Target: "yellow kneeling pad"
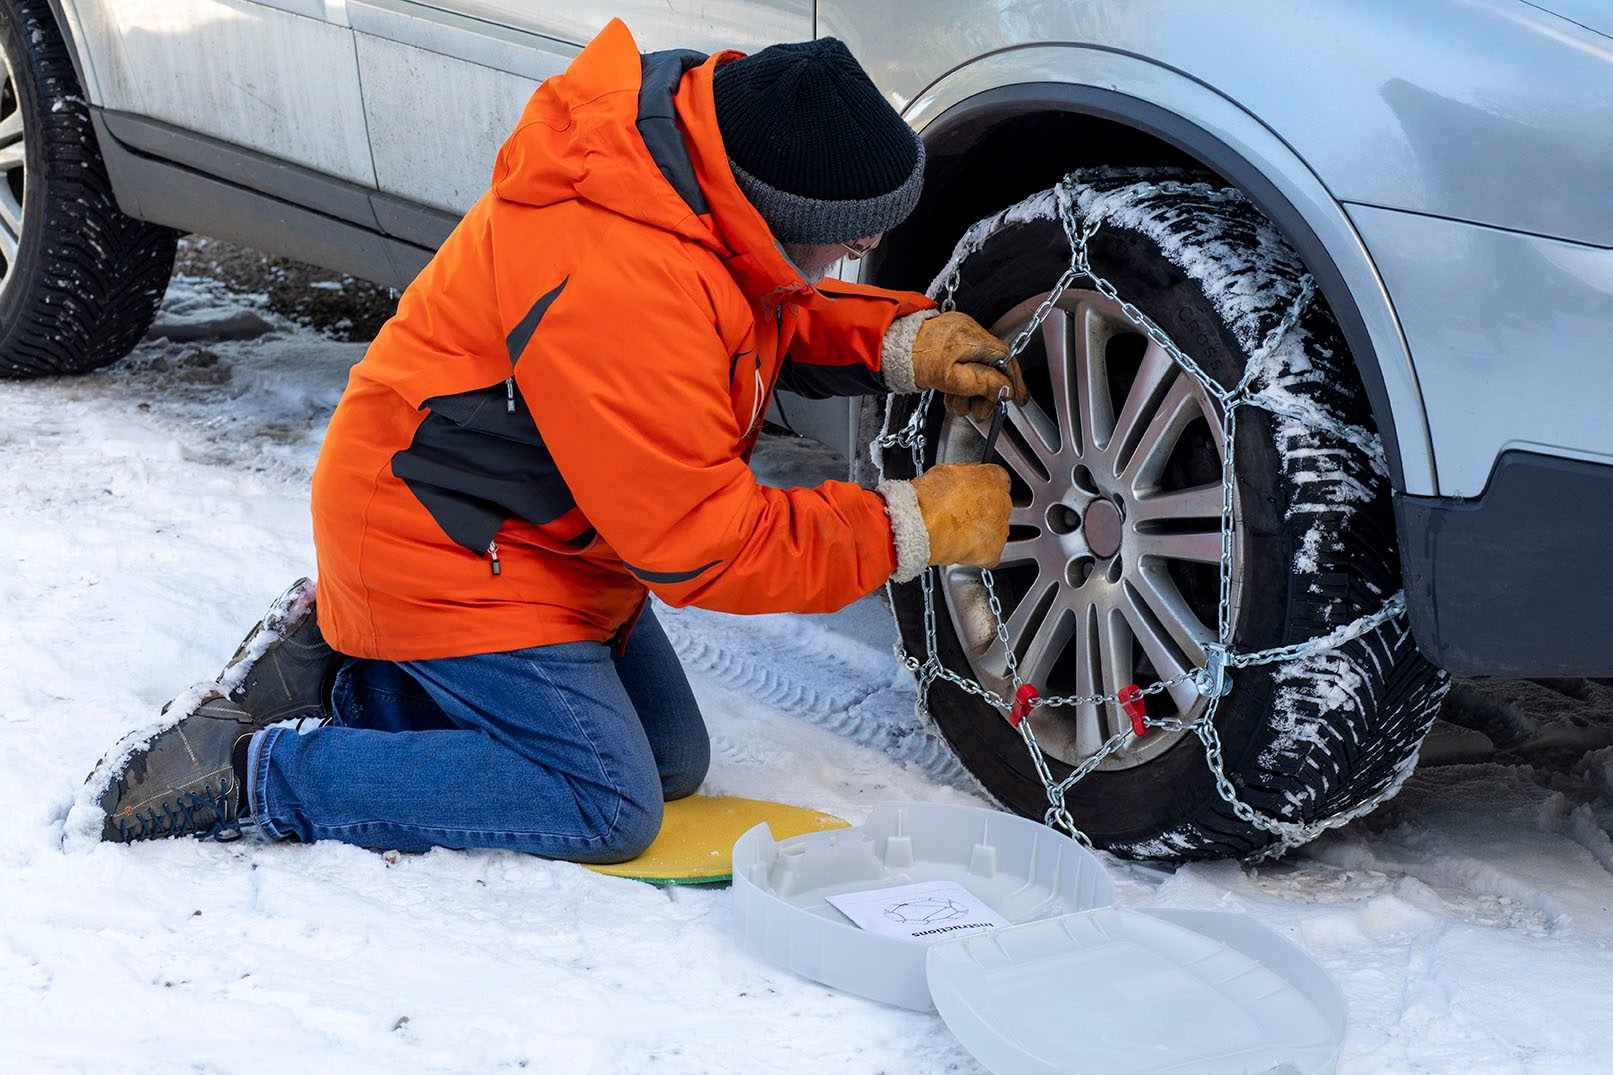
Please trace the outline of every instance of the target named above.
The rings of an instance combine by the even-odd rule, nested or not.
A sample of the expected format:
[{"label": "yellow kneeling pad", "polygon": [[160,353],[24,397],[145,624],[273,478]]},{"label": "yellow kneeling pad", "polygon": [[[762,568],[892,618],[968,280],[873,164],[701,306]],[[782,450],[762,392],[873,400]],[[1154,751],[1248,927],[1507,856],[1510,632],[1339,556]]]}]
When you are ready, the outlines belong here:
[{"label": "yellow kneeling pad", "polygon": [[812,832],[849,827],[849,823],[837,817],[803,807],[776,802],[725,796],[696,795],[666,803],[663,823],[658,837],[642,855],[628,862],[587,866],[597,872],[659,884],[702,884],[731,880],[733,846],[740,836],[759,823],[767,823],[776,840]]}]

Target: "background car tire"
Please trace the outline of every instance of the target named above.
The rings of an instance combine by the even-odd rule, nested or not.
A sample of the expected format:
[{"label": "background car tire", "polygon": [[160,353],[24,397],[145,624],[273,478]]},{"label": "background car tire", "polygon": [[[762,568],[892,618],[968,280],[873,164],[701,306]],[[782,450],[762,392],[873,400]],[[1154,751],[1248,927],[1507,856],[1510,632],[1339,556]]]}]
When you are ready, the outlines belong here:
[{"label": "background car tire", "polygon": [[[1262,811],[1288,821],[1309,821],[1338,814],[1398,786],[1409,772],[1447,686],[1446,676],[1420,656],[1403,619],[1328,653],[1280,664],[1236,670],[1217,717],[1227,772],[1242,799]],[[1237,472],[1243,570],[1233,648],[1244,652],[1305,641],[1376,610],[1400,587],[1388,475],[1383,462],[1338,437],[1251,407],[1237,417]],[[1176,171],[1097,171],[1076,174],[1083,207],[1103,202],[1111,210],[1089,248],[1093,265],[1223,385],[1235,382],[1251,352],[1293,304],[1305,275],[1301,261],[1271,224],[1237,192]],[[1184,733],[1163,752],[1125,768],[1097,770],[1072,790],[1067,801],[1076,822],[1101,846],[1129,857],[1177,860],[1247,854],[1272,842],[1269,835],[1238,819],[1216,791],[1198,738]],[[1048,191],[977,225],[964,240],[956,305],[988,326],[1047,291],[1070,261],[1070,248]],[[993,707],[943,680],[929,694],[930,715],[967,768],[1003,803],[1029,816],[1041,816],[1047,801],[1019,735]],[[1318,294],[1292,334],[1277,392],[1340,423],[1370,432],[1371,414],[1334,317]],[[937,583],[937,648],[943,664],[964,676],[976,675],[944,587]],[[914,583],[893,587],[892,599],[904,645],[915,656],[926,652],[921,589]],[[926,428],[926,466],[943,453],[943,407],[935,405]],[[887,476],[908,477],[914,469],[908,448],[891,448],[884,457]],[[889,428],[906,423],[919,397],[894,398]],[[1049,756],[1056,777],[1071,766]],[[1033,346],[1027,373],[1035,379]]]},{"label": "background car tire", "polygon": [[[126,355],[146,333],[162,299],[172,269],[177,232],[126,217],[115,203],[84,98],[65,46],[45,0],[0,0],[0,48],[7,74],[0,109],[0,156],[12,165],[0,171],[0,200],[19,212],[3,226],[16,238],[15,256],[6,257],[0,284],[0,374],[15,378],[82,372],[102,367]],[[22,149],[20,168],[15,150],[19,117]]]}]

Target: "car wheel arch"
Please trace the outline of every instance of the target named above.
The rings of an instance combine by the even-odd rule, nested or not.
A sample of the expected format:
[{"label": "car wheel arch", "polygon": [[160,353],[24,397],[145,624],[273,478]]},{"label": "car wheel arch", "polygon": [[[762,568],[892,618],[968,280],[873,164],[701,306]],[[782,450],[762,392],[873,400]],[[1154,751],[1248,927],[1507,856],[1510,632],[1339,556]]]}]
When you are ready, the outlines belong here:
[{"label": "car wheel arch", "polygon": [[[1277,226],[1301,254],[1339,320],[1352,351],[1383,439],[1395,490],[1429,495],[1437,489],[1429,432],[1414,373],[1392,304],[1369,254],[1342,207],[1286,144],[1247,112],[1195,81],[1130,56],[1120,65],[1150,68],[1148,78],[1099,80],[1067,54],[1081,55],[1089,68],[1092,49],[1041,47],[994,54],[945,75],[917,97],[905,113],[925,142],[931,161],[931,181],[910,222],[891,233],[863,275],[880,284],[923,288],[945,261],[920,234],[938,227],[951,240],[967,224],[1048,185],[1065,172],[1086,164],[1194,164],[1242,190]],[[1079,148],[1024,166],[1024,153],[1003,157],[991,139],[1005,131],[1056,132],[1062,127],[1119,140],[1123,159],[1111,160]],[[984,172],[1011,174],[1018,180],[1005,189],[979,190]],[[1063,71],[1065,78],[1024,81],[1027,71],[1038,76]],[[1243,119],[1235,129],[1226,121],[1229,108]],[[1041,59],[1028,65],[1014,57],[1035,52]],[[1174,94],[1149,92],[1161,83],[1175,87]],[[1173,97],[1174,108],[1149,97]],[[1201,102],[1203,107],[1183,108],[1182,100]]]},{"label": "car wheel arch", "polygon": [[56,30],[65,46],[79,83],[90,103],[95,104],[100,100],[99,87],[88,51],[81,49],[79,29],[77,21],[80,16],[73,4],[73,0],[47,0]]}]

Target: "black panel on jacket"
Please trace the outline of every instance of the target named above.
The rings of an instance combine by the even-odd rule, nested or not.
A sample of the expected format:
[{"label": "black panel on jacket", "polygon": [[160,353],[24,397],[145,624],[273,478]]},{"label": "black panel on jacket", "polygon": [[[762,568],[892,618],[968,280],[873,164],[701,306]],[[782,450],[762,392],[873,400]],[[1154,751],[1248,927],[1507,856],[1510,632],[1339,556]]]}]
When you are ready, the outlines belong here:
[{"label": "black panel on jacket", "polygon": [[642,55],[641,85],[638,108],[637,129],[663,175],[695,214],[706,214],[710,209],[698,182],[692,161],[677,122],[674,95],[684,74],[707,59],[706,54],[684,49],[673,49]]},{"label": "black panel on jacket", "polygon": [[514,517],[539,525],[553,521],[577,506],[518,391],[513,395],[514,411],[506,381],[493,386],[457,395],[434,397],[422,405],[432,411],[417,429],[410,447],[393,456],[392,472],[408,486],[453,541],[477,553],[484,552],[504,520]]},{"label": "black panel on jacket", "polygon": [[508,353],[512,367],[516,364],[542,319],[552,304],[560,295],[569,281],[569,275],[554,288],[540,297],[522,320],[509,334],[506,341]]},{"label": "black panel on jacket", "polygon": [[890,392],[879,374],[860,364],[841,366],[821,366],[798,363],[786,360],[782,367],[778,380],[778,387],[806,398],[813,399],[862,395],[882,395]]}]

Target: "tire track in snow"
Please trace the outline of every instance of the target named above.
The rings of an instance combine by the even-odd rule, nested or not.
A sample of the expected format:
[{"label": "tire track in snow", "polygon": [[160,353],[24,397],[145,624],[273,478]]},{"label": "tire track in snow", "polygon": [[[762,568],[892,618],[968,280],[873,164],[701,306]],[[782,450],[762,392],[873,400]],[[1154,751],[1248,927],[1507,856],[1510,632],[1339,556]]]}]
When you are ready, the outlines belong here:
[{"label": "tire track in snow", "polygon": [[858,641],[838,636],[832,629],[805,617],[775,616],[738,618],[691,609],[677,610],[658,605],[655,612],[685,669],[790,715],[920,769],[937,783],[981,795],[981,790],[944,741],[915,714],[916,695],[909,675],[891,656]]}]

